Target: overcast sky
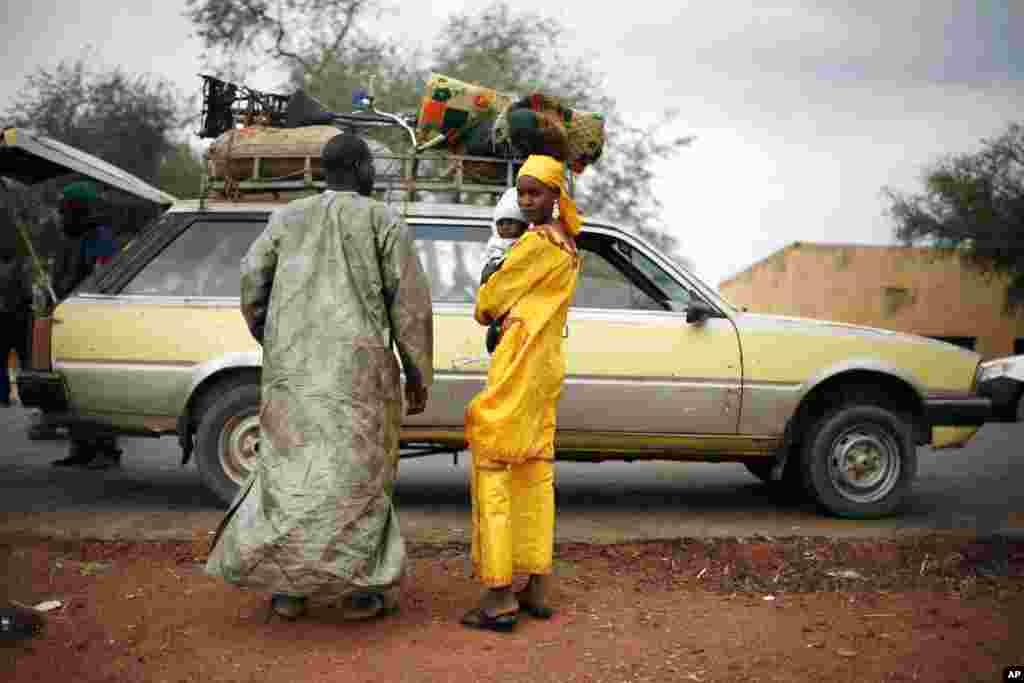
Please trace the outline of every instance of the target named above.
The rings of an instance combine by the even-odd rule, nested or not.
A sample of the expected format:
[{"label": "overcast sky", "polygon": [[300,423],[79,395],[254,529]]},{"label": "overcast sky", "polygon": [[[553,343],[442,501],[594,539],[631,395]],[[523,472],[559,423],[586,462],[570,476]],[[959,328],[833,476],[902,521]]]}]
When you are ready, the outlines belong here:
[{"label": "overcast sky", "polygon": [[[510,4],[556,17],[571,30],[565,49],[588,57],[607,77],[607,86],[626,111],[645,119],[670,106],[681,110],[678,133],[697,135],[697,142],[659,170],[656,190],[664,205],[664,218],[703,278],[713,285],[794,240],[866,243],[891,243],[892,225],[884,215],[881,187],[917,190],[922,167],[943,154],[976,150],[981,138],[995,135],[1011,120],[1024,120],[1024,3],[1020,0],[775,0],[634,1],[605,12],[593,1],[565,0],[561,3],[521,0]],[[85,45],[92,44],[105,64],[164,75],[189,94],[198,92],[201,46],[191,35],[181,2],[35,0],[23,3],[3,0],[0,33],[8,55],[0,72],[0,113],[33,69],[77,56]],[[445,15],[482,4],[463,0],[401,2],[401,12],[385,19],[386,30],[428,45]],[[280,75],[268,70],[253,75],[249,85],[267,90],[279,84]]]}]

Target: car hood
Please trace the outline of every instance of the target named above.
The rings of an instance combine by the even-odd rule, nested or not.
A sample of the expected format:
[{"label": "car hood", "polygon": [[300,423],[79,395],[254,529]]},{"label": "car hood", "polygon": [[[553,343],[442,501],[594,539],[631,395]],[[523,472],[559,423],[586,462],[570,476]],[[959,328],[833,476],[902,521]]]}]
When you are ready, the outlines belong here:
[{"label": "car hood", "polygon": [[744,363],[752,379],[803,383],[809,377],[844,368],[879,370],[905,378],[923,391],[966,391],[970,387],[981,355],[955,345],[912,334],[834,321],[742,312],[734,316],[743,349]]}]

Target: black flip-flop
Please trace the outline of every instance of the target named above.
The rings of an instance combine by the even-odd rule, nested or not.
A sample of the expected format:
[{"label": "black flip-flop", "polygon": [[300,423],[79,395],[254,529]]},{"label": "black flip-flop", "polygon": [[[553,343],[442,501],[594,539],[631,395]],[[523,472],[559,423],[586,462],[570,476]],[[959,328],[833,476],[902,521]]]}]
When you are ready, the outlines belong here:
[{"label": "black flip-flop", "polygon": [[493,617],[489,615],[482,609],[478,607],[471,610],[462,617],[460,623],[468,627],[499,632],[508,632],[514,629],[519,620],[515,613],[498,615]]},{"label": "black flip-flop", "polygon": [[84,467],[93,460],[95,456],[91,454],[86,455],[78,454],[74,454],[58,460],[52,461],[50,466],[59,467]]},{"label": "black flip-flop", "polygon": [[342,618],[348,621],[360,621],[380,617],[392,616],[399,613],[400,609],[397,600],[388,600],[384,595],[374,592],[351,595],[343,605]]},{"label": "black flip-flop", "polygon": [[525,613],[534,618],[544,620],[550,619],[555,615],[555,610],[549,607],[541,605],[536,605],[523,597],[517,594],[517,600],[519,604],[520,612]]}]

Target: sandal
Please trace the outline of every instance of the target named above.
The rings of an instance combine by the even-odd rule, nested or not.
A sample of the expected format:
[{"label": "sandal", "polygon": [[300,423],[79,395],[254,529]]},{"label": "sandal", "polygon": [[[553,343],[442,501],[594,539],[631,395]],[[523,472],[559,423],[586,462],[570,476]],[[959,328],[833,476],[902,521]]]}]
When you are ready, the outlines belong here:
[{"label": "sandal", "polygon": [[554,609],[548,606],[535,604],[525,597],[524,592],[516,593],[516,598],[519,604],[520,611],[525,613],[534,618],[545,620],[551,619],[555,613]]},{"label": "sandal", "polygon": [[359,621],[373,618],[379,616],[388,616],[398,613],[399,609],[397,601],[389,601],[380,593],[371,592],[369,593],[357,593],[346,599],[342,614],[342,618],[349,621]]},{"label": "sandal", "polygon": [[105,470],[121,467],[121,455],[122,451],[119,449],[114,449],[116,450],[99,453],[91,460],[84,465],[85,468],[91,470]]},{"label": "sandal", "polygon": [[306,598],[302,597],[298,597],[282,594],[273,594],[270,605],[272,613],[285,619],[294,620],[304,615],[306,611]]},{"label": "sandal", "polygon": [[508,632],[514,629],[519,620],[515,613],[509,613],[493,616],[488,615],[483,609],[477,607],[466,613],[462,618],[460,623],[468,627],[499,632]]}]

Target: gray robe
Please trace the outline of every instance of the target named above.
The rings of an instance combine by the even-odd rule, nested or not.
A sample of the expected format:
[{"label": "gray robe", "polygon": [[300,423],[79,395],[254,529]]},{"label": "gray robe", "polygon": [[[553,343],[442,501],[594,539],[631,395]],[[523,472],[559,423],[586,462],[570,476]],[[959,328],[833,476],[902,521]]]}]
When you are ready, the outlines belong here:
[{"label": "gray robe", "polygon": [[409,228],[395,212],[380,202],[351,193],[329,191],[317,196],[298,200],[275,212],[263,234],[253,244],[241,263],[241,308],[252,333],[263,345],[260,458],[253,475],[240,492],[220,529],[205,570],[235,585],[330,601],[360,589],[382,590],[395,586],[404,572],[405,550],[391,499],[397,469],[402,403],[399,365],[391,345],[393,338],[407,379],[429,386],[432,380],[433,326],[429,284],[419,263]]}]

